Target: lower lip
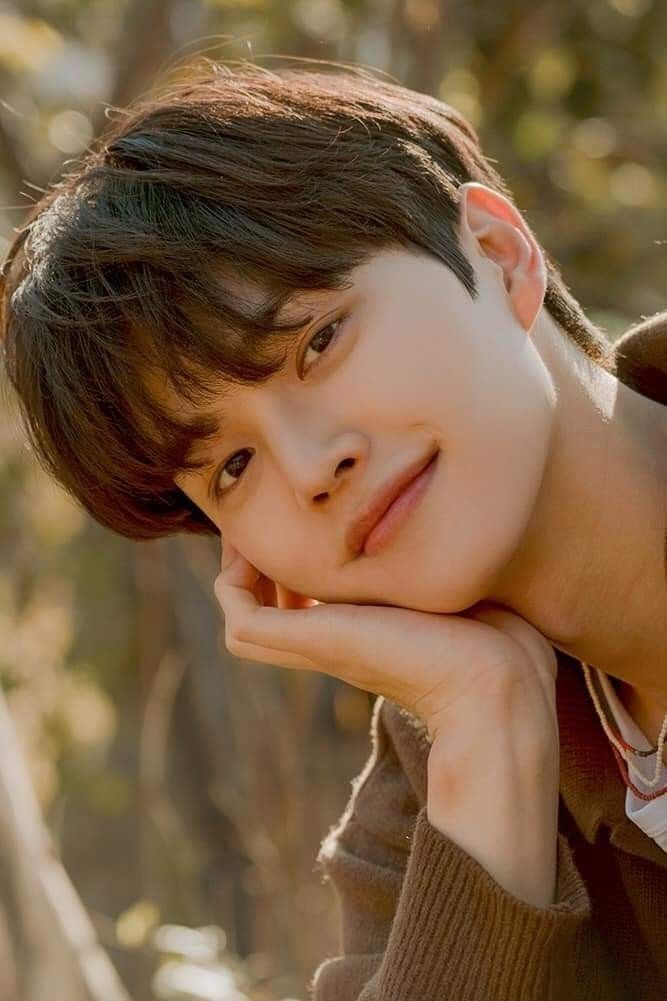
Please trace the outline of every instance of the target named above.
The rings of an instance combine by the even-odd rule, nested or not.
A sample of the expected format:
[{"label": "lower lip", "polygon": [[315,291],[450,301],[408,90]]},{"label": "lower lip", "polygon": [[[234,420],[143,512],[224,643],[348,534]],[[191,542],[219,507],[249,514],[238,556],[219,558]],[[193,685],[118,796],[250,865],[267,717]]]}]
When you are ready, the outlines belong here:
[{"label": "lower lip", "polygon": [[363,548],[363,553],[370,556],[375,554],[391,541],[414,510],[425,493],[434,474],[437,462],[439,451],[419,475],[415,477],[392,503],[380,520],[366,538]]}]

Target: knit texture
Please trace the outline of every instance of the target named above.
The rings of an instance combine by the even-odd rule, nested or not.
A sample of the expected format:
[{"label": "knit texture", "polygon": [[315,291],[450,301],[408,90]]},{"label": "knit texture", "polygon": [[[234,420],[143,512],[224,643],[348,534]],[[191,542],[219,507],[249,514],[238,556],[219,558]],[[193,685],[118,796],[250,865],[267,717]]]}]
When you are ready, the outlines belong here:
[{"label": "knit texture", "polygon": [[[541,909],[515,897],[498,884],[477,860],[429,823],[426,812],[428,735],[421,721],[385,698],[376,699],[371,724],[372,752],[361,773],[352,782],[352,794],[343,815],[322,843],[317,862],[336,893],[340,917],[340,954],[323,960],[310,982],[313,1001],[663,1001],[667,995],[667,854],[625,815],[625,787],[586,687],[580,662],[556,650],[559,666],[556,687],[560,742],[560,781],[556,894],[554,904]],[[617,344],[618,378],[653,399],[667,402],[667,316],[666,312],[626,333]]]}]

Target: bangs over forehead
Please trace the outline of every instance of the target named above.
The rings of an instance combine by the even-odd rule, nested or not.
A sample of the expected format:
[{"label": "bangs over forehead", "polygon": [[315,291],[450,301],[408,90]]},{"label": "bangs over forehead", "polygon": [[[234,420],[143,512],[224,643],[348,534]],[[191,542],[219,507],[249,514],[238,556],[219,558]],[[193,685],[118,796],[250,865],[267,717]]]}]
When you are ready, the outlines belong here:
[{"label": "bangs over forehead", "polygon": [[[225,262],[218,267],[209,263],[196,280],[200,288],[179,287],[182,297],[176,308],[168,305],[169,318],[159,329],[134,328],[136,341],[142,345],[141,355],[135,359],[135,371],[146,393],[137,399],[134,410],[136,418],[152,441],[160,441],[157,459],[161,468],[172,468],[174,481],[180,473],[200,470],[211,464],[204,446],[224,429],[218,403],[231,395],[234,386],[263,384],[283,369],[303,328],[317,317],[320,295],[350,288],[352,267],[338,275],[329,275],[328,284],[316,289],[269,287],[258,278],[245,276]],[[173,321],[178,325],[178,338],[168,328]],[[172,319],[180,312],[182,321]]]},{"label": "bangs over forehead", "polygon": [[[100,507],[113,496],[134,506],[132,538],[155,536],[156,518],[162,518],[165,530],[177,510],[192,519],[194,531],[217,531],[202,511],[186,507],[175,477],[208,465],[198,452],[219,433],[219,419],[209,406],[224,395],[225,386],[262,384],[282,369],[300,331],[314,313],[294,306],[300,297],[348,288],[351,272],[387,240],[367,240],[365,247],[334,240],[321,247],[312,236],[308,256],[308,225],[269,235],[249,250],[243,228],[232,229],[224,204],[213,207],[209,201],[171,191],[164,201],[153,197],[156,182],[149,171],[120,172],[104,167],[104,184],[97,183],[102,168],[93,169],[77,192],[63,193],[26,229],[25,243],[12,268],[27,267],[11,298],[15,337],[8,343],[6,358],[30,398],[27,429],[42,463],[99,518]],[[81,262],[72,258],[71,245],[87,240],[90,251]],[[82,448],[93,437],[98,447]],[[137,521],[137,506],[146,515]]]}]

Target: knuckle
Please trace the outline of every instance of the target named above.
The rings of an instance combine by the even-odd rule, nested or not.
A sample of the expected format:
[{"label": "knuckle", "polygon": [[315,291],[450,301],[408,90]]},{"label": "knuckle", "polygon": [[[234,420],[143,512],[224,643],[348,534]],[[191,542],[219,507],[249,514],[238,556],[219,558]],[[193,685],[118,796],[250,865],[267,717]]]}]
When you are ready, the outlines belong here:
[{"label": "knuckle", "polygon": [[228,652],[235,656],[238,656],[242,645],[242,641],[237,628],[234,628],[228,624],[225,631],[225,645]]},{"label": "knuckle", "polygon": [[495,658],[485,664],[485,670],[480,672],[479,689],[484,695],[486,707],[494,704],[498,707],[503,706],[507,712],[509,706],[516,697],[520,695],[527,682],[526,659],[524,653],[519,649],[514,649],[510,647],[504,651],[498,650]]},{"label": "knuckle", "polygon": [[506,634],[496,632],[487,650],[485,660],[485,666],[497,680],[500,686],[513,684],[519,674],[523,674],[525,667],[525,650],[512,637]]},{"label": "knuckle", "polygon": [[228,622],[226,629],[226,640],[234,644],[237,648],[245,646],[253,641],[251,634],[250,625],[247,616],[241,621],[235,621],[233,624]]},{"label": "knuckle", "polygon": [[236,625],[234,632],[234,636],[238,644],[242,644],[250,642],[250,631],[246,621],[242,621]]},{"label": "knuckle", "polygon": [[520,656],[516,656],[512,659],[503,661],[499,666],[494,676],[494,694],[502,698],[505,702],[515,697],[527,682],[525,660]]}]

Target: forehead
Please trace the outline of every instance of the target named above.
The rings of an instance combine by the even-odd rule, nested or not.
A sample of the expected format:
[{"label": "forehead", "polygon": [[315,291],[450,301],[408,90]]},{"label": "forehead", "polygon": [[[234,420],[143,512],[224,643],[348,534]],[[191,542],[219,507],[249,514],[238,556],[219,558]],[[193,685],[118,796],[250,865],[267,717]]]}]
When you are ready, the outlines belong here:
[{"label": "forehead", "polygon": [[340,290],[318,289],[294,289],[278,292],[272,289],[269,283],[265,283],[244,273],[227,263],[218,273],[226,289],[237,301],[239,308],[247,315],[269,323],[282,324],[305,322],[309,319],[308,312],[320,307],[323,302]]},{"label": "forehead", "polygon": [[372,248],[354,265],[340,274],[333,287],[297,288],[277,292],[271,283],[252,276],[230,262],[225,262],[220,268],[216,263],[216,273],[227,290],[236,300],[239,307],[245,314],[268,325],[272,323],[283,325],[309,322],[321,310],[327,307],[331,299],[354,286],[367,288],[388,278],[383,268],[400,266],[401,256],[411,258],[424,256],[423,250],[415,245],[401,246],[390,244],[380,248]]}]

